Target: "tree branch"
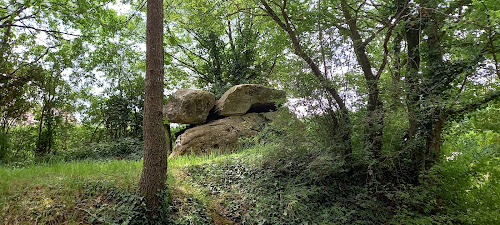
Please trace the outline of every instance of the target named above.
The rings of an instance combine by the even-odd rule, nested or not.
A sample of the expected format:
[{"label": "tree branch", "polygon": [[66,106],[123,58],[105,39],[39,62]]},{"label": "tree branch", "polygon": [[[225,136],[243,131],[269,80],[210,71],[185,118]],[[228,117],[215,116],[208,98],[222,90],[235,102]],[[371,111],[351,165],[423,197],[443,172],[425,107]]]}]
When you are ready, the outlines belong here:
[{"label": "tree branch", "polygon": [[480,101],[475,101],[475,102],[458,109],[450,109],[447,111],[447,115],[450,116],[458,115],[460,114],[469,112],[476,109],[482,105],[494,100],[500,98],[500,90],[499,90],[490,94]]},{"label": "tree branch", "polygon": [[58,34],[62,34],[67,35],[78,37],[90,37],[85,35],[80,35],[66,32],[53,30],[49,30],[40,28],[37,28],[32,26],[26,25],[8,24],[2,24],[1,26],[0,24],[0,28],[9,27],[17,27],[22,28],[43,32],[54,34],[54,33]]},{"label": "tree branch", "polygon": [[372,71],[372,67],[366,52],[365,46],[361,36],[359,33],[359,29],[356,23],[356,19],[352,17],[349,11],[348,6],[345,0],[341,0],[341,5],[342,11],[345,18],[345,22],[346,22],[350,29],[351,37],[352,42],[353,40],[353,47],[355,51],[357,59],[363,71],[365,77],[367,81],[372,81],[378,79],[374,75]]},{"label": "tree branch", "polygon": [[264,6],[267,13],[281,28],[287,32],[292,43],[294,49],[294,53],[298,56],[302,58],[309,66],[315,76],[319,79],[321,84],[332,96],[335,100],[339,106],[341,110],[348,110],[343,100],[338,93],[338,91],[329,84],[329,82],[322,73],[317,65],[303,50],[297,35],[293,29],[289,26],[284,24],[274,11],[268,4],[265,0],[259,0]]},{"label": "tree branch", "polygon": [[403,17],[405,10],[401,10],[397,15],[395,20],[388,28],[388,30],[386,34],[383,46],[384,52],[383,61],[376,75],[376,78],[379,79],[387,63],[387,58],[389,53],[387,45],[389,41],[393,31],[395,27],[398,23]]},{"label": "tree branch", "polygon": [[214,83],[213,81],[208,78],[207,78],[206,74],[198,70],[199,69],[195,66],[186,62],[167,52],[165,52],[165,54],[171,57],[176,60],[183,66],[192,71],[196,73],[204,80],[210,83]]}]

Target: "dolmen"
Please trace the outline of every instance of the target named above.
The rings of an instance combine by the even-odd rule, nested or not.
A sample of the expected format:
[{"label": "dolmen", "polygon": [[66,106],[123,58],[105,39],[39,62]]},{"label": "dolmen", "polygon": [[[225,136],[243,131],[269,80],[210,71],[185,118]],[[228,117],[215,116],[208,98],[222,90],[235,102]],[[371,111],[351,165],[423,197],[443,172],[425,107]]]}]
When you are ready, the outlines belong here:
[{"label": "dolmen", "polygon": [[167,103],[163,108],[164,114],[167,120],[172,123],[190,124],[190,128],[177,137],[175,144],[169,158],[174,158],[180,155],[189,154],[205,154],[220,150],[227,151],[236,149],[239,145],[239,139],[255,136],[264,129],[264,127],[275,120],[278,107],[286,100],[286,95],[284,91],[273,89],[262,85],[254,84],[241,84],[233,87],[223,94],[221,98],[217,100],[214,94],[206,91],[189,89],[181,89],[177,91],[168,99]]}]

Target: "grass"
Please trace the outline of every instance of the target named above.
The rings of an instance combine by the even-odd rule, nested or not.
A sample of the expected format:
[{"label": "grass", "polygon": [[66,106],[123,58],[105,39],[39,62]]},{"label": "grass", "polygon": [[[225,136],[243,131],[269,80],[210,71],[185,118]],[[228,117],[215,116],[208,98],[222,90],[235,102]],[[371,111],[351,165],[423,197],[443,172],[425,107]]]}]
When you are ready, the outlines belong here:
[{"label": "grass", "polygon": [[[392,198],[402,204],[392,217],[384,214],[385,203],[378,201],[366,187],[346,184],[334,179],[329,185],[306,180],[311,173],[317,174],[311,164],[305,166],[307,173],[303,173],[301,165],[288,166],[289,162],[298,162],[293,153],[282,153],[293,158],[288,159],[283,155],[274,156],[284,162],[270,158],[269,152],[273,150],[273,145],[258,146],[230,154],[217,153],[201,156],[182,156],[169,161],[168,178],[168,204],[165,210],[169,224],[259,224],[300,224],[307,222],[314,224],[376,223],[385,221],[389,224],[421,224],[436,223],[491,224],[499,221],[500,210],[498,206],[500,188],[498,176],[500,164],[498,155],[489,153],[484,157],[468,158],[465,153],[450,161],[444,161],[439,168],[439,184],[432,189],[422,186],[423,190],[409,189],[394,194]],[[141,200],[135,193],[142,167],[142,161],[111,160],[102,162],[96,161],[78,161],[43,164],[20,168],[0,167],[0,224],[95,224],[141,222],[142,211]],[[438,201],[439,208],[435,208],[428,200]],[[452,152],[455,148],[445,146],[445,151]],[[428,206],[414,208],[424,203]]]},{"label": "grass", "polygon": [[0,188],[0,193],[2,196],[18,189],[17,187],[24,187],[34,185],[43,185],[63,182],[69,184],[76,185],[86,181],[95,180],[106,180],[121,187],[129,187],[137,181],[142,167],[142,162],[138,161],[112,161],[104,162],[82,161],[80,162],[60,162],[52,164],[46,164],[38,165],[22,168],[0,168],[0,175],[2,178]]},{"label": "grass", "polygon": [[49,223],[58,223],[62,221],[78,223],[86,218],[86,215],[78,211],[79,205],[78,200],[82,200],[84,193],[84,185],[92,182],[101,181],[105,181],[112,185],[125,190],[133,190],[137,183],[141,171],[142,163],[138,161],[119,161],[99,162],[83,161],[81,162],[61,163],[37,165],[24,168],[10,168],[0,167],[0,218],[0,222],[7,224],[23,222],[28,223],[38,222]]},{"label": "grass", "polygon": [[258,154],[259,148],[253,148],[235,153],[230,153],[216,152],[209,155],[196,156],[192,155],[183,155],[173,160],[169,161],[168,177],[167,182],[169,189],[172,207],[175,208],[176,213],[171,215],[174,219],[173,223],[178,224],[237,224],[227,216],[225,205],[221,202],[225,197],[213,195],[210,187],[199,184],[197,179],[193,178],[193,174],[192,169],[202,166],[227,161],[242,155],[253,155],[255,159]]},{"label": "grass", "polygon": [[[79,161],[50,163],[18,168],[0,167],[0,223],[8,224],[17,223],[35,223],[39,222],[46,223],[88,223],[90,217],[94,216],[98,210],[92,202],[101,201],[100,198],[104,198],[103,194],[92,194],[90,189],[95,189],[96,183],[128,193],[135,194],[142,167],[142,161],[111,160],[102,162],[96,161]],[[193,210],[192,202],[193,198],[200,204],[204,204],[209,201],[206,194],[187,180],[184,168],[205,163],[217,158],[221,159],[230,156],[217,153],[201,156],[182,156],[169,161],[168,185],[172,200],[181,210],[177,210],[175,217],[189,220]],[[95,207],[93,212],[85,209]],[[100,192],[107,192],[106,187]]]}]

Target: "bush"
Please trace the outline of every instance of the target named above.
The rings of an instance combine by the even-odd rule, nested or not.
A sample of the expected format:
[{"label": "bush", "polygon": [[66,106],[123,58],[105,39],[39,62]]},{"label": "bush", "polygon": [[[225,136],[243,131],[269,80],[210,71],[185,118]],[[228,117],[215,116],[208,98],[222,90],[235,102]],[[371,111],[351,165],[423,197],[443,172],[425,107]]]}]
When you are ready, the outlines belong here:
[{"label": "bush", "polygon": [[498,204],[500,193],[500,134],[492,131],[469,131],[467,132],[453,132],[446,136],[447,140],[443,145],[444,158],[441,164],[441,178],[439,184],[439,192],[442,199],[449,214],[455,216],[460,223],[471,224],[500,224],[500,205]]},{"label": "bush", "polygon": [[36,147],[37,133],[37,128],[34,126],[18,126],[11,129],[8,134],[3,134],[4,161],[5,163],[12,164],[19,166],[30,164],[34,161],[35,155],[33,151]]},{"label": "bush", "polygon": [[336,147],[324,140],[324,133],[319,135],[315,126],[317,122],[313,120],[304,128],[299,129],[292,121],[269,127],[257,137],[245,143],[248,150],[241,153],[204,164],[191,166],[187,169],[190,179],[225,204],[224,208],[225,216],[236,222],[250,224],[421,224],[498,224],[500,219],[500,207],[497,200],[500,195],[500,135],[492,131],[482,131],[450,133],[444,135],[443,153],[449,158],[444,158],[430,170],[422,174],[418,184],[411,184],[395,180],[388,182],[371,179],[365,157],[360,154],[356,155],[354,165],[345,166],[343,160]]},{"label": "bush", "polygon": [[10,148],[10,144],[9,144],[7,135],[3,132],[0,132],[0,162],[4,161],[8,153]]},{"label": "bush", "polygon": [[61,161],[91,160],[101,161],[102,160],[139,160],[143,158],[143,143],[141,139],[127,138],[122,138],[111,142],[93,143],[76,148],[55,152],[55,153],[40,157],[35,160],[38,162],[49,163]]},{"label": "bush", "polygon": [[97,199],[85,205],[88,214],[85,219],[89,224],[147,224],[147,212],[144,198],[136,194],[127,192],[116,188],[104,182],[91,182],[83,186],[84,192],[81,198],[82,202],[84,202],[88,199]]},{"label": "bush", "polygon": [[146,206],[144,198],[137,194],[122,190],[102,181],[91,182],[84,185],[84,191],[80,201],[86,204],[87,211],[86,222],[93,224],[134,224],[139,225],[146,224],[176,224],[180,225],[201,224],[212,224],[212,220],[205,206],[196,199],[189,196],[183,196],[183,200],[188,201],[189,204],[179,204],[179,199],[171,199],[171,193],[165,190],[157,193],[157,195],[161,196],[157,214],[148,223],[147,216],[149,212]]},{"label": "bush", "polygon": [[131,138],[124,138],[113,141],[102,143],[94,143],[78,148],[70,149],[66,151],[62,151],[55,154],[63,156],[64,160],[68,161],[77,160],[102,160],[117,159],[136,160],[140,160],[143,156],[143,144],[142,140]]}]

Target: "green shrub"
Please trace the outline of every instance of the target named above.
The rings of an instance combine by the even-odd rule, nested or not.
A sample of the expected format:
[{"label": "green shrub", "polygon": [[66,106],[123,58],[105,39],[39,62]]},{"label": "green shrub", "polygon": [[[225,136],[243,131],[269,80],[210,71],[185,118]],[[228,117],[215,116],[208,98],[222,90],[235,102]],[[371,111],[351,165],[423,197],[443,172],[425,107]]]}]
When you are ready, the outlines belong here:
[{"label": "green shrub", "polygon": [[80,147],[56,152],[45,156],[39,157],[36,160],[37,163],[50,163],[62,161],[92,160],[100,161],[105,160],[140,160],[143,156],[143,144],[142,140],[131,138],[122,138],[111,142],[93,143]]},{"label": "green shrub", "polygon": [[78,148],[70,149],[66,151],[61,151],[55,155],[61,155],[66,161],[77,160],[102,160],[117,159],[138,160],[143,157],[143,144],[142,140],[130,138],[123,138],[111,142],[99,143],[94,143]]},{"label": "green shrub", "polygon": [[471,224],[500,224],[500,204],[498,204],[500,193],[500,134],[488,130],[482,131],[456,132],[448,134],[453,136],[446,136],[446,141],[443,145],[444,158],[441,164],[441,177],[439,185],[439,192],[442,199],[449,214],[457,217],[460,223]]},{"label": "green shrub", "polygon": [[10,149],[10,143],[8,142],[8,138],[6,134],[4,132],[0,132],[0,162],[4,161]]},{"label": "green shrub", "polygon": [[7,164],[11,164],[17,166],[22,166],[32,164],[35,157],[34,150],[36,148],[37,132],[37,128],[34,126],[19,126],[11,128],[8,134],[4,136],[6,151],[4,156],[4,160]]},{"label": "green shrub", "polygon": [[83,186],[84,193],[80,200],[84,201],[87,199],[97,199],[91,202],[85,204],[87,208],[86,210],[88,214],[86,217],[87,222],[91,224],[146,224],[147,212],[145,202],[143,198],[135,194],[120,190],[104,182],[91,182]]},{"label": "green shrub", "polygon": [[93,224],[132,224],[136,225],[149,224],[176,224],[180,225],[201,224],[214,224],[206,209],[206,205],[200,202],[196,199],[189,196],[184,197],[188,204],[179,205],[170,198],[171,193],[164,190],[157,193],[161,199],[158,208],[158,212],[152,220],[148,224],[147,217],[149,212],[145,203],[145,199],[137,194],[122,190],[117,188],[112,185],[102,181],[86,183],[83,188],[84,192],[80,200],[85,201],[89,199],[96,199],[86,204],[88,214],[86,218],[87,222]]}]

